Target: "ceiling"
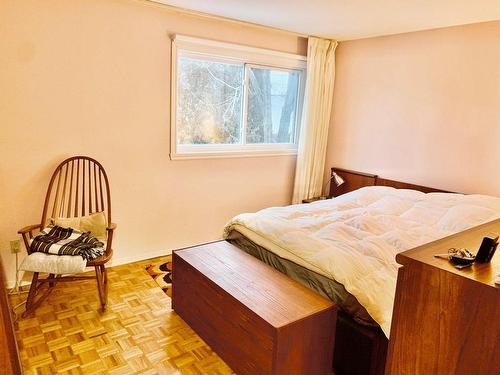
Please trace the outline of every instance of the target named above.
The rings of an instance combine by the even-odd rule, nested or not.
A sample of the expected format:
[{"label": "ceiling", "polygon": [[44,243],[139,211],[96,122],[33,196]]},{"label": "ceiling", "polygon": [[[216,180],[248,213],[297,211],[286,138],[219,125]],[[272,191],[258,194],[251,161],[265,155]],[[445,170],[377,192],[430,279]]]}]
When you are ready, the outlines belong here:
[{"label": "ceiling", "polygon": [[152,0],[157,2],[208,14],[264,25],[308,35],[312,35],[344,40],[354,39],[422,30],[495,20],[500,20],[500,0]]}]

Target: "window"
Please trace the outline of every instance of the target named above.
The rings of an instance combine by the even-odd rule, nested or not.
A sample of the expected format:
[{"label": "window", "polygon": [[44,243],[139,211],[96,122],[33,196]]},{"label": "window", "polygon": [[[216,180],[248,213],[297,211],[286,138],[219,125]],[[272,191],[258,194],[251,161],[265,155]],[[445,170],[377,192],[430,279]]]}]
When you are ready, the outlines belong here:
[{"label": "window", "polygon": [[173,42],[172,59],[172,126],[171,159],[284,154],[296,154],[302,104],[305,73],[305,57],[181,36],[177,36]]}]

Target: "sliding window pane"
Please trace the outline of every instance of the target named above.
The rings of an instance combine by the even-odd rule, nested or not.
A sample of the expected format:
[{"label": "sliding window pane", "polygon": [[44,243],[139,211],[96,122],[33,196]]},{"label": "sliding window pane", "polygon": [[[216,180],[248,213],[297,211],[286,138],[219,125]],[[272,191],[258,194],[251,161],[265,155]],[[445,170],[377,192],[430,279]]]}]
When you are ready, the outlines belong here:
[{"label": "sliding window pane", "polygon": [[177,126],[177,144],[233,144],[241,142],[242,97],[242,85],[244,68],[243,64],[235,64],[185,57],[180,57],[178,65],[177,114],[176,118]]},{"label": "sliding window pane", "polygon": [[297,118],[297,103],[299,88],[300,73],[296,71],[275,70],[267,68],[258,68],[252,67],[247,70],[249,82],[248,105],[247,121],[246,142],[250,144],[263,143],[294,143]]}]

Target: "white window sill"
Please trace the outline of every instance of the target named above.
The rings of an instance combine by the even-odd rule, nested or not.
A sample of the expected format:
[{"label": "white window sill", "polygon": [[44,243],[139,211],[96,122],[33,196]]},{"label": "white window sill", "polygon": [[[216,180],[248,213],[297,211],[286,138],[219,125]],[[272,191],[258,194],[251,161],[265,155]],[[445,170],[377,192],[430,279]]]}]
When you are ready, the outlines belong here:
[{"label": "white window sill", "polygon": [[297,149],[296,145],[291,145],[287,144],[281,145],[264,145],[260,144],[258,145],[202,145],[187,145],[177,146],[177,148],[170,153],[171,160],[205,159],[214,158],[230,158],[253,157],[284,156],[288,155],[297,156]]}]

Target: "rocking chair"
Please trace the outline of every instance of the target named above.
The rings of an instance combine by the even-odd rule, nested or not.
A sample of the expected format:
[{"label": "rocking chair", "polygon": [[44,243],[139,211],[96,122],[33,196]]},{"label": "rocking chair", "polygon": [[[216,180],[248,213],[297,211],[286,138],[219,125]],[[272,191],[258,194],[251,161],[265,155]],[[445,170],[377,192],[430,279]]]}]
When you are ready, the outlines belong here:
[{"label": "rocking chair", "polygon": [[[105,265],[112,257],[112,246],[113,232],[116,228],[116,224],[111,223],[111,203],[108,179],[105,171],[101,164],[92,158],[84,156],[76,156],[64,160],[55,170],[49,183],[40,223],[22,228],[18,232],[22,237],[29,256],[31,255],[30,242],[36,231],[41,231],[56,218],[77,218],[99,212],[104,212],[106,219],[106,231],[105,250],[103,255],[87,262],[86,267],[94,267],[96,276],[78,275],[63,276],[59,274],[49,273],[47,278],[39,278],[39,272],[34,272],[26,303],[25,315],[34,311],[48,295],[57,282],[64,282],[87,279],[96,279],[99,298],[102,311],[104,311],[107,303],[108,281]],[[43,284],[48,284],[46,291],[40,295]],[[58,255],[48,255],[52,257],[58,257]]]}]

